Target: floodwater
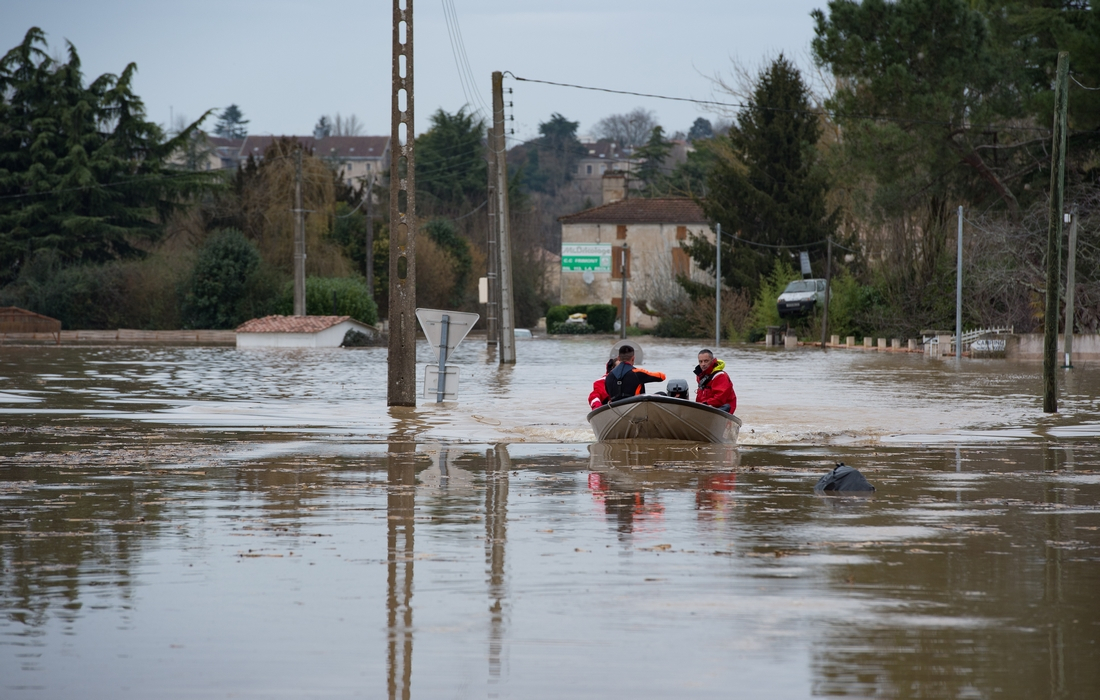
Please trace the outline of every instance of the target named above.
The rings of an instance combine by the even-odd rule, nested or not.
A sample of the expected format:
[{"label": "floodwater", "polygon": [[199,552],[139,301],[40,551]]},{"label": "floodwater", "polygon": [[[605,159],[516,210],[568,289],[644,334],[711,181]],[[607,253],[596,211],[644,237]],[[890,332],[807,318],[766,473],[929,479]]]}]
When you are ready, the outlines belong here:
[{"label": "floodwater", "polygon": [[[452,358],[461,368],[460,402],[387,410],[385,349],[288,351],[205,348],[1,347],[0,363],[0,698],[533,698],[682,697],[1093,698],[1100,695],[1100,369],[1085,364],[1061,375],[1060,414],[1041,413],[1041,366],[997,360],[932,360],[916,355],[852,351],[724,349],[744,422],[739,446],[591,443],[585,400],[611,343],[571,337],[517,343],[518,365],[501,369],[482,343],[469,338]],[[814,496],[813,484],[837,460],[858,467],[879,490],[869,498]],[[687,379],[698,346],[642,339],[646,367]],[[420,369],[432,359],[426,345],[419,348]]]}]

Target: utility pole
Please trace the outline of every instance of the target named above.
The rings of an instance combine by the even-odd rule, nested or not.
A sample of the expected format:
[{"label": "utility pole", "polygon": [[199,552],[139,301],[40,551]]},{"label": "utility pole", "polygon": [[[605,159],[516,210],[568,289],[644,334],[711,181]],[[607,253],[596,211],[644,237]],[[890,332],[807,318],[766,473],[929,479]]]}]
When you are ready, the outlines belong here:
[{"label": "utility pole", "polygon": [[1054,102],[1054,119],[1052,145],[1047,252],[1045,321],[1043,374],[1044,382],[1043,412],[1048,413],[1057,413],[1057,381],[1055,370],[1057,349],[1061,240],[1063,223],[1066,128],[1068,101],[1068,52],[1058,52]]},{"label": "utility pole", "polygon": [[621,314],[620,325],[621,339],[627,339],[627,322],[628,310],[627,287],[627,277],[629,260],[628,257],[628,243],[624,241],[621,251],[620,267],[621,285],[621,305],[620,303]]},{"label": "utility pole", "polygon": [[417,225],[415,213],[415,197],[413,53],[413,0],[393,0],[390,197],[389,328],[387,402],[389,406],[416,406],[416,387],[415,252]]},{"label": "utility pole", "polygon": [[302,202],[302,147],[299,142],[295,155],[295,211],[294,248],[294,316],[306,316],[305,287],[305,257],[304,212]]},{"label": "utility pole", "polygon": [[716,301],[715,324],[716,339],[715,342],[715,349],[720,348],[721,326],[721,315],[720,311],[721,303],[721,224],[717,222],[716,227]]},{"label": "utility pole", "polygon": [[507,193],[506,141],[505,137],[502,73],[498,71],[492,74],[493,125],[494,136],[493,153],[496,161],[496,185],[498,245],[499,251],[500,352],[499,359],[500,364],[515,364],[514,315],[514,302],[513,298],[509,211]]},{"label": "utility pole", "polygon": [[961,363],[962,353],[962,297],[963,271],[963,206],[959,205],[958,210],[957,233],[957,263],[956,296],[956,330],[955,359],[957,365]]},{"label": "utility pole", "polygon": [[1064,369],[1072,369],[1072,346],[1074,330],[1075,312],[1075,263],[1077,240],[1077,232],[1078,220],[1077,207],[1075,204],[1067,216],[1070,221],[1066,283],[1064,360]]},{"label": "utility pole", "polygon": [[498,269],[500,260],[497,239],[497,183],[494,127],[490,127],[487,134],[488,156],[488,198],[487,202],[488,218],[487,243],[487,278],[488,294],[486,312],[487,347],[497,347],[500,336],[499,317],[499,303],[500,293]]},{"label": "utility pole", "polygon": [[826,284],[822,324],[822,348],[824,352],[827,348],[828,330],[829,306],[831,294],[831,271],[832,249],[832,243],[831,236],[827,238],[827,249]]},{"label": "utility pole", "polygon": [[365,276],[368,293],[373,300],[374,297],[373,252],[374,233],[373,232],[373,194],[374,176],[373,174],[368,178],[366,197],[366,229],[365,252]]}]

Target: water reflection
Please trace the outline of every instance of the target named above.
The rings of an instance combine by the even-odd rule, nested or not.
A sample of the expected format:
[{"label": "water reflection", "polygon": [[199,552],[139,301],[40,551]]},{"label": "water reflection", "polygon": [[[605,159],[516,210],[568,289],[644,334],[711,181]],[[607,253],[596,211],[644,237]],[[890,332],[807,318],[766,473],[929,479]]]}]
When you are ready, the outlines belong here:
[{"label": "water reflection", "polygon": [[416,476],[415,471],[416,444],[410,442],[390,442],[387,458],[387,596],[386,600],[388,637],[387,660],[388,679],[387,688],[389,698],[407,700],[411,697],[413,640],[413,592]]},{"label": "water reflection", "polygon": [[505,561],[507,538],[508,498],[509,476],[511,463],[506,445],[501,444],[486,450],[485,457],[486,464],[485,525],[485,555],[488,572],[488,588],[490,623],[489,646],[488,652],[490,684],[496,685],[501,679],[506,617],[505,609],[508,592],[505,575]]}]

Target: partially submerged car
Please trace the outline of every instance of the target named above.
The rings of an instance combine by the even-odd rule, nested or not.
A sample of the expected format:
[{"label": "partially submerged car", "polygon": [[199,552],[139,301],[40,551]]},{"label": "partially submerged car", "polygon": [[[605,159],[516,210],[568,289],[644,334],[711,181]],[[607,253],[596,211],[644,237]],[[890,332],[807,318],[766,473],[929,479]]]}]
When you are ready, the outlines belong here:
[{"label": "partially submerged car", "polygon": [[817,304],[824,303],[826,292],[826,279],[803,279],[790,282],[778,298],[777,303],[779,317],[799,316],[811,312]]}]

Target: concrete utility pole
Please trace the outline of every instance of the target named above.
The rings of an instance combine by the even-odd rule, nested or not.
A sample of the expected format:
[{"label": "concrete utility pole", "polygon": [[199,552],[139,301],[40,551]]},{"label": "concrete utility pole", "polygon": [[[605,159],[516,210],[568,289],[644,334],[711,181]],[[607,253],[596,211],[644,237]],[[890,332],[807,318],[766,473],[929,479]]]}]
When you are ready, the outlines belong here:
[{"label": "concrete utility pole", "polygon": [[507,191],[506,139],[505,139],[502,73],[498,71],[492,74],[493,127],[494,135],[492,150],[496,163],[496,179],[497,223],[499,256],[500,348],[499,363],[504,364],[515,364],[514,317],[509,212]]},{"label": "concrete utility pole", "polygon": [[486,310],[487,347],[496,347],[500,336],[499,319],[499,300],[500,296],[499,275],[499,253],[497,241],[497,216],[496,179],[497,181],[494,128],[490,127],[487,134],[488,156],[488,198],[487,202],[488,218],[487,243],[487,276],[488,296]]},{"label": "concrete utility pole", "polygon": [[415,318],[415,244],[417,228],[415,209],[414,159],[413,0],[393,0],[390,202],[390,276],[388,371],[387,403],[391,406],[416,406],[415,346],[417,322]]},{"label": "concrete utility pole", "polygon": [[956,307],[956,332],[955,355],[956,364],[961,363],[962,353],[962,336],[963,332],[962,323],[963,245],[963,207],[961,204],[958,208],[957,235],[957,262]]},{"label": "concrete utility pole", "polygon": [[298,143],[295,155],[295,211],[294,248],[294,316],[306,316],[305,287],[305,251],[304,212],[302,204],[302,146]]},{"label": "concrete utility pole", "polygon": [[716,334],[715,349],[720,348],[721,328],[721,315],[720,311],[721,305],[721,226],[718,222],[716,225],[716,298],[715,327]]},{"label": "concrete utility pole", "polygon": [[831,271],[832,249],[832,242],[831,237],[827,237],[827,249],[826,284],[822,324],[822,346],[823,352],[827,347],[826,342],[828,338],[828,322],[829,306],[831,294]]},{"label": "concrete utility pole", "polygon": [[366,227],[365,254],[365,272],[366,284],[370,298],[374,298],[373,252],[373,244],[374,240],[373,227],[373,194],[374,176],[373,174],[368,178],[365,207]]},{"label": "concrete utility pole", "polygon": [[1058,311],[1059,301],[1061,242],[1063,222],[1066,125],[1068,102],[1068,52],[1058,52],[1054,102],[1055,106],[1053,126],[1047,250],[1045,323],[1043,372],[1044,386],[1043,409],[1045,413],[1057,413],[1057,380],[1055,372],[1059,315]]},{"label": "concrete utility pole", "polygon": [[1070,223],[1066,283],[1064,359],[1064,369],[1072,368],[1072,349],[1075,315],[1075,263],[1077,240],[1077,231],[1078,221],[1077,206],[1073,205],[1071,212],[1068,216]]}]

